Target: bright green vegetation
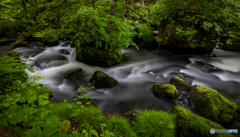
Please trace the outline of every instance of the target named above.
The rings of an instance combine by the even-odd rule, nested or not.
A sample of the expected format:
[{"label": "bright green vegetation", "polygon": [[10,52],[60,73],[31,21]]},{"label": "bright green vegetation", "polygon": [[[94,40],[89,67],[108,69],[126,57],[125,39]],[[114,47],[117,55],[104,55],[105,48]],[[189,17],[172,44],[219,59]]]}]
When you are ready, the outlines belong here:
[{"label": "bright green vegetation", "polygon": [[205,86],[195,85],[194,85],[191,90],[190,95],[190,100],[191,104],[193,104],[198,113],[203,115],[205,117],[218,122],[221,123],[229,123],[234,117],[238,107],[236,103],[230,100],[229,100],[223,96],[215,90]]},{"label": "bright green vegetation", "polygon": [[137,136],[148,137],[174,137],[176,133],[176,125],[174,121],[173,116],[168,114],[168,112],[151,110],[149,111],[143,111],[141,115],[137,116],[134,123],[135,123],[134,130],[136,132]]},{"label": "bright green vegetation", "polygon": [[175,86],[170,84],[164,84],[156,83],[152,88],[154,95],[158,96],[159,97],[174,98],[178,97],[179,95],[179,93]]},{"label": "bright green vegetation", "polygon": [[192,80],[188,77],[184,77],[180,75],[178,75],[174,76],[171,80],[171,84],[175,85],[177,89],[183,90],[187,90],[190,89],[192,82]]},{"label": "bright green vegetation", "polygon": [[216,123],[213,122],[190,111],[190,110],[183,107],[180,104],[176,103],[171,112],[174,116],[174,118],[177,124],[177,131],[179,136],[182,137],[194,137],[192,136],[201,137],[233,137],[233,135],[229,134],[212,134],[209,132],[211,128],[218,129],[224,129],[220,124]]}]

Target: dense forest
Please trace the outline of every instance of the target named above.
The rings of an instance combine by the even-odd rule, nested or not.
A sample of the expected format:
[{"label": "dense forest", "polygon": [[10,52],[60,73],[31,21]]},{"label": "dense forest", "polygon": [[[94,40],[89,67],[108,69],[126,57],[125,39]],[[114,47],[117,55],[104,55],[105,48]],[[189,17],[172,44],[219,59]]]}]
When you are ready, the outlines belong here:
[{"label": "dense forest", "polygon": [[[34,72],[34,68],[26,62],[33,61],[13,50],[14,48],[27,47],[34,41],[40,41],[49,47],[55,46],[64,41],[76,49],[76,60],[92,66],[108,68],[128,59],[128,56],[123,56],[121,49],[126,48],[145,49],[157,55],[164,56],[186,54],[206,54],[211,57],[215,47],[230,51],[240,52],[240,1],[236,0],[0,0],[0,48],[13,42],[13,49],[9,50],[6,55],[0,54],[0,137],[71,137],[113,137],[129,137],[133,136],[146,137],[220,137],[231,137],[236,134],[222,133],[211,134],[209,129],[224,129],[235,120],[239,120],[240,108],[237,103],[226,98],[216,90],[205,86],[195,85],[191,87],[192,81],[188,75],[177,75],[172,78],[170,84],[155,83],[151,88],[154,96],[161,98],[177,98],[181,91],[189,91],[189,101],[193,104],[196,111],[192,111],[176,103],[170,112],[162,110],[145,110],[141,113],[131,112],[128,116],[114,115],[105,116],[94,100],[87,94],[88,90],[114,87],[118,82],[106,74],[97,70],[93,75],[87,86],[78,89],[81,94],[71,102],[65,100],[61,102],[52,99],[54,94],[49,87],[37,82],[45,77],[40,75],[30,76],[24,71]],[[209,71],[220,69],[205,63],[200,65],[208,66]]]}]

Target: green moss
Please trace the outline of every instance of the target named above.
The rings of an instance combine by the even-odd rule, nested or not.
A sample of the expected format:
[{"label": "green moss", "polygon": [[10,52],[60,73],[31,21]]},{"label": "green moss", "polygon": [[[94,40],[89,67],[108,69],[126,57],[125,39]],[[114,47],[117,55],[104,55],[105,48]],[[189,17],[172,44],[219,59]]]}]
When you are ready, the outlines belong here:
[{"label": "green moss", "polygon": [[0,123],[0,137],[21,137],[21,135],[16,132],[16,131],[5,125]]},{"label": "green moss", "polygon": [[171,112],[174,116],[174,118],[176,122],[178,130],[178,135],[181,137],[194,137],[192,136],[199,137],[233,137],[233,135],[224,133],[225,134],[210,134],[210,130],[211,128],[218,129],[224,129],[220,124],[216,123],[213,122],[207,119],[196,114],[191,112],[190,110],[183,107],[180,104],[176,103],[173,108]]},{"label": "green moss", "polygon": [[175,97],[179,96],[179,93],[175,86],[170,84],[164,84],[156,83],[155,85],[154,83],[153,90],[154,95],[162,97],[176,98]]},{"label": "green moss", "polygon": [[114,86],[118,83],[114,78],[109,76],[103,72],[100,71],[96,71],[93,75],[91,79],[90,78],[90,83],[93,83],[96,89],[97,88],[105,88],[103,87],[107,88],[110,88]]},{"label": "green moss", "polygon": [[27,44],[27,42],[22,40],[17,40],[14,45],[23,45]]},{"label": "green moss", "polygon": [[190,88],[190,86],[188,82],[186,82],[182,79],[177,76],[176,75],[173,79],[173,82],[179,85],[183,86],[187,88]]},{"label": "green moss", "polygon": [[61,131],[66,132],[69,134],[73,133],[72,132],[72,128],[71,123],[69,120],[65,120],[61,123],[63,124],[60,126]]},{"label": "green moss", "polygon": [[4,45],[10,42],[12,42],[12,40],[5,37],[1,39],[0,40],[0,45]]},{"label": "green moss", "polygon": [[8,53],[8,55],[14,57],[19,56],[19,53],[16,51],[12,51]]},{"label": "green moss", "polygon": [[220,123],[228,123],[233,119],[235,114],[237,110],[237,104],[234,102],[229,100],[220,94],[215,90],[205,86],[195,85],[194,87],[193,85],[190,95],[190,101],[195,107],[198,112],[203,115],[207,118],[214,120]]},{"label": "green moss", "polygon": [[136,118],[135,123],[136,123],[134,127],[133,128],[137,136],[144,137],[174,137],[176,134],[176,125],[174,121],[173,116],[168,114],[168,112],[152,110],[148,110],[150,111],[143,111],[142,114],[138,115]]}]

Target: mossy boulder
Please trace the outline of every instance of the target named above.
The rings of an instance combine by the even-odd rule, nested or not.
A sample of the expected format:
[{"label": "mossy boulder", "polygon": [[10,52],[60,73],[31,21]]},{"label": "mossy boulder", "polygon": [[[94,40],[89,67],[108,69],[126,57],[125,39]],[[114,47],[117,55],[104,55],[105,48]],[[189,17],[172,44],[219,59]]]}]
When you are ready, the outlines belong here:
[{"label": "mossy boulder", "polygon": [[221,125],[210,120],[200,116],[194,113],[180,105],[181,104],[176,103],[171,111],[171,114],[173,114],[177,125],[178,133],[177,133],[179,137],[234,137],[233,135],[228,133],[218,134],[211,134],[210,131],[211,128],[218,129],[224,129]]},{"label": "mossy boulder", "polygon": [[175,98],[179,96],[179,93],[175,86],[170,84],[165,84],[155,83],[153,87],[152,88],[153,94],[158,97],[171,98]]},{"label": "mossy boulder", "polygon": [[96,89],[101,88],[110,88],[114,86],[118,83],[113,77],[109,76],[103,72],[99,71],[96,71],[93,75],[91,79],[90,78],[90,83],[94,83],[92,84],[94,85]]},{"label": "mossy boulder", "polygon": [[9,39],[5,37],[1,39],[0,40],[0,47],[6,45],[7,45],[12,42],[14,41],[10,39]]},{"label": "mossy boulder", "polygon": [[203,29],[196,27],[194,28],[198,31],[197,32],[192,38],[190,38],[187,36],[175,33],[177,32],[177,28],[183,28],[183,30],[186,30],[189,25],[185,24],[184,23],[180,21],[176,21],[172,20],[169,24],[168,22],[167,25],[164,25],[160,28],[159,33],[160,33],[159,36],[161,40],[161,48],[164,49],[168,49],[171,53],[176,54],[191,53],[189,54],[196,53],[205,53],[210,54],[213,50],[215,46],[215,43],[211,42],[211,40],[216,39],[211,33],[206,31]]},{"label": "mossy boulder", "polygon": [[5,125],[0,123],[0,137],[23,137],[21,135],[16,132],[16,131]]},{"label": "mossy boulder", "polygon": [[179,74],[175,76],[171,79],[170,83],[174,85],[178,90],[185,90],[185,91],[190,89],[191,86],[193,81],[190,79],[190,76],[183,76]]},{"label": "mossy boulder", "polygon": [[19,54],[17,51],[11,51],[7,54],[12,57],[16,57],[20,55]]},{"label": "mossy boulder", "polygon": [[18,40],[15,42],[13,47],[15,48],[24,47],[29,47],[27,45],[27,41],[19,40]]},{"label": "mossy boulder", "polygon": [[115,51],[111,51],[106,49],[91,47],[92,46],[86,47],[88,46],[82,46],[85,48],[81,48],[77,47],[76,53],[77,53],[76,57],[78,61],[83,62],[87,64],[96,66],[105,67],[109,67],[116,64],[120,63],[122,59],[122,56],[121,49],[116,49]]},{"label": "mossy boulder", "polygon": [[239,36],[237,37],[231,38],[231,40],[232,44],[225,44],[227,43],[223,42],[223,47],[222,48],[223,50],[236,51],[240,51],[240,37]]},{"label": "mossy boulder", "polygon": [[200,66],[202,71],[207,73],[219,71],[223,71],[223,70],[210,64],[206,62],[200,61],[196,61],[196,63],[199,67]]},{"label": "mossy boulder", "polygon": [[238,107],[236,103],[230,100],[229,100],[223,96],[215,90],[206,86],[194,85],[191,89],[190,94],[190,98],[189,100],[192,106],[194,106],[195,110],[200,114],[207,118],[218,122],[219,123],[224,124],[228,124],[234,117],[236,113]]},{"label": "mossy boulder", "polygon": [[60,126],[61,131],[66,132],[69,134],[73,133],[72,132],[72,128],[71,123],[69,120],[65,120],[61,123],[63,124]]}]

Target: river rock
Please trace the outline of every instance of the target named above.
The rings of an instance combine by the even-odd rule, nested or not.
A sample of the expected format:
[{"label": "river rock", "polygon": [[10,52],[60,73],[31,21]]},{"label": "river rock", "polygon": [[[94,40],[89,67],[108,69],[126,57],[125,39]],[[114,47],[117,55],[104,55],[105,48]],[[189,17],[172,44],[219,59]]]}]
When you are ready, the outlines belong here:
[{"label": "river rock", "polygon": [[216,54],[208,54],[208,57],[211,57],[216,58],[217,57]]},{"label": "river rock", "polygon": [[195,110],[200,114],[207,118],[218,122],[219,123],[223,124],[231,122],[235,115],[238,107],[236,103],[230,100],[229,100],[223,96],[215,90],[205,86],[195,85],[191,88],[189,100],[192,106],[194,106]]},{"label": "river rock", "polygon": [[136,116],[141,114],[143,111],[144,110],[138,109],[133,109],[123,114],[125,117],[131,120],[134,120]]},{"label": "river rock", "polygon": [[23,137],[21,135],[16,132],[16,131],[5,125],[0,123],[0,137]]},{"label": "river rock", "polygon": [[113,77],[109,76],[103,72],[99,71],[96,71],[93,75],[91,79],[90,78],[90,83],[94,83],[92,84],[94,85],[96,89],[101,88],[110,88],[114,86],[118,83]]},{"label": "river rock", "polygon": [[213,50],[215,46],[215,43],[211,42],[212,39],[215,39],[216,36],[215,36],[209,32],[208,32],[203,29],[199,28],[194,28],[198,31],[197,32],[192,39],[187,36],[175,33],[177,32],[177,28],[183,28],[183,30],[186,30],[188,25],[181,21],[177,21],[171,20],[173,21],[169,22],[163,20],[162,22],[161,20],[161,26],[159,32],[159,36],[161,40],[161,49],[168,49],[171,53],[176,54],[191,53],[189,54],[196,53],[203,53],[210,54]]},{"label": "river rock", "polygon": [[154,50],[153,53],[157,55],[170,56],[174,55],[168,50],[164,49],[159,49],[161,50]]},{"label": "river rock", "polygon": [[147,73],[151,75],[156,75],[153,71],[149,70],[145,73]]},{"label": "river rock", "polygon": [[203,71],[207,73],[219,71],[223,71],[223,70],[210,64],[206,62],[200,61],[196,61],[196,64],[202,67],[202,71]]},{"label": "river rock", "polygon": [[64,75],[63,78],[77,78],[82,71],[82,69],[80,68],[76,70],[75,70]]},{"label": "river rock", "polygon": [[153,94],[158,97],[171,98],[175,98],[179,96],[179,93],[175,86],[170,84],[165,84],[155,83],[153,87],[152,88]]},{"label": "river rock", "polygon": [[18,57],[19,55],[20,54],[16,51],[10,51],[8,54],[9,56],[14,57]]},{"label": "river rock", "polygon": [[28,47],[27,42],[28,41],[18,40],[15,42],[13,47],[15,48],[24,47]]},{"label": "river rock", "polygon": [[[177,125],[178,131],[178,133],[177,133],[179,137],[209,137],[213,135],[211,134],[210,131],[211,128],[218,129],[224,129],[221,125],[210,120],[200,116],[194,113],[180,105],[181,104],[176,103],[173,107],[170,114],[172,114],[173,115]],[[228,133],[223,133],[225,134],[216,134],[215,133],[216,137],[234,137],[233,135]]]},{"label": "river rock", "polygon": [[131,59],[132,55],[131,53],[124,53],[122,56],[122,61],[127,61]]},{"label": "river rock", "polygon": [[69,51],[65,49],[62,49],[58,51],[62,54],[69,55],[71,53]]},{"label": "river rock", "polygon": [[175,76],[171,79],[170,83],[174,85],[178,90],[185,90],[183,91],[189,90],[191,86],[193,81],[190,79],[190,76],[184,74],[182,75],[179,74]]}]

